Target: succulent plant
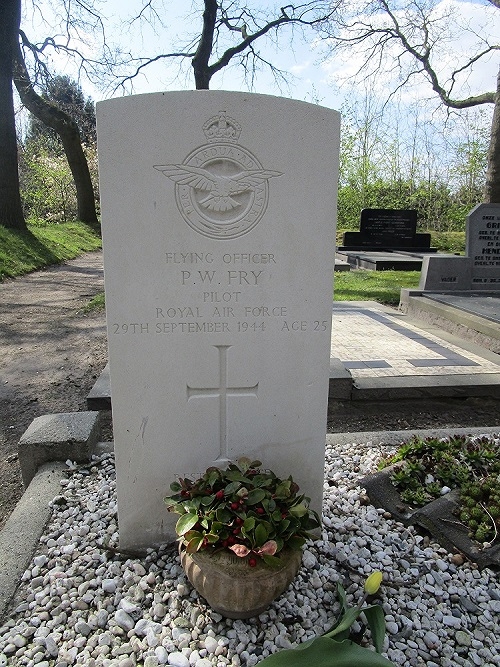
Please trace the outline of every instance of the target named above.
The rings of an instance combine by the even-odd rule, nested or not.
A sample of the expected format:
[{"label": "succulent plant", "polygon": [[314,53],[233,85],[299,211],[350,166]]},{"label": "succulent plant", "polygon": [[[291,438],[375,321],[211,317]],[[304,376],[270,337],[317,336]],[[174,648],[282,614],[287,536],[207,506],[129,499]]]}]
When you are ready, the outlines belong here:
[{"label": "succulent plant", "polygon": [[500,522],[500,443],[498,439],[485,437],[475,438],[468,436],[455,436],[448,438],[414,438],[401,446],[394,456],[383,459],[381,468],[394,464],[398,464],[391,475],[391,481],[398,489],[404,502],[416,506],[421,506],[440,496],[443,487],[457,488],[460,492],[460,507],[457,511],[460,521],[468,528],[470,537],[483,544],[489,544],[497,538]]}]

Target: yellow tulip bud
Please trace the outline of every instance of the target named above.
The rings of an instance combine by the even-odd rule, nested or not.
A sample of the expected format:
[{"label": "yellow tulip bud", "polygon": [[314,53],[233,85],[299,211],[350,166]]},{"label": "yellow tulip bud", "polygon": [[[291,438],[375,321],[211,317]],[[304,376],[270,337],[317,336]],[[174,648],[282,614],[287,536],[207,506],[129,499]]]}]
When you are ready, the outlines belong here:
[{"label": "yellow tulip bud", "polygon": [[374,595],[378,591],[382,581],[383,577],[383,573],[379,571],[375,571],[370,575],[369,575],[365,582],[364,587],[364,591],[369,595]]}]

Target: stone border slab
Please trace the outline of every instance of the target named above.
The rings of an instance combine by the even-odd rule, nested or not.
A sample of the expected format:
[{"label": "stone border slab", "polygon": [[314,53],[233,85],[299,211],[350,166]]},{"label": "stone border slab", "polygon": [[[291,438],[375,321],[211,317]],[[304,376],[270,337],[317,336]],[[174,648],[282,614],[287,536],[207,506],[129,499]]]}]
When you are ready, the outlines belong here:
[{"label": "stone border slab", "polygon": [[22,575],[28,566],[42,534],[49,519],[51,511],[49,504],[60,491],[60,480],[67,466],[61,462],[54,462],[43,465],[33,478],[21,499],[0,532],[0,561],[3,565],[0,569],[0,619],[2,619],[13,597],[21,579]]},{"label": "stone border slab", "polygon": [[50,461],[64,461],[68,459],[78,462],[84,462],[89,461],[100,438],[99,412],[93,411],[62,413],[41,416],[34,419],[19,441],[18,450],[20,466],[25,487],[29,485],[41,465]]}]

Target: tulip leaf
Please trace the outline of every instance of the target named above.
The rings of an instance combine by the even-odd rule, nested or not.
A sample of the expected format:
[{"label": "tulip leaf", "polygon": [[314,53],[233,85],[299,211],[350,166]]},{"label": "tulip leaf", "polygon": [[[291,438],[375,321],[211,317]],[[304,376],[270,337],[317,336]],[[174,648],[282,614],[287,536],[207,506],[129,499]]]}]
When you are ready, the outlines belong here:
[{"label": "tulip leaf", "polygon": [[378,605],[373,605],[368,607],[364,607],[362,610],[370,628],[373,643],[377,652],[381,653],[385,635],[386,627],[385,619],[383,609]]},{"label": "tulip leaf", "polygon": [[302,667],[307,664],[317,667],[355,667],[394,667],[393,663],[378,653],[347,640],[340,642],[324,637],[317,637],[302,648],[282,650],[267,657],[259,663],[259,667]]},{"label": "tulip leaf", "polygon": [[343,615],[338,625],[334,629],[330,631],[324,636],[328,638],[332,638],[336,635],[341,633],[349,629],[356,620],[361,612],[357,607],[347,609]]}]

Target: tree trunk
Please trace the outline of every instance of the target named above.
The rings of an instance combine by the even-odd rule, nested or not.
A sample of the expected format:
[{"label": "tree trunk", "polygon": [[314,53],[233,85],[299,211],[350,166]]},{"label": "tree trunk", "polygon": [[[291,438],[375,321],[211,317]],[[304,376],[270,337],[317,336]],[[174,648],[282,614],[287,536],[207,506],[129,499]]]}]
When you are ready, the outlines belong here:
[{"label": "tree trunk", "polygon": [[45,124],[55,130],[61,139],[71,172],[75,183],[77,199],[77,215],[79,220],[93,226],[98,225],[93,188],[87,161],[84,154],[78,127],[70,116],[55,106],[49,103],[36,93],[31,83],[19,45],[18,46],[14,62],[14,81],[22,102],[30,112]]},{"label": "tree trunk", "polygon": [[0,0],[0,7],[0,224],[9,228],[27,230],[20,197],[18,166],[17,144],[12,84],[14,55],[17,41],[20,22],[21,6],[20,0]]},{"label": "tree trunk", "polygon": [[204,0],[205,9],[203,15],[203,27],[202,32],[195,55],[192,60],[192,66],[194,71],[195,85],[197,90],[202,89],[209,89],[209,85],[212,74],[209,67],[209,60],[213,49],[214,29],[217,16],[218,5],[216,0]]},{"label": "tree trunk", "polygon": [[490,139],[488,154],[488,163],[485,188],[484,193],[484,203],[500,203],[500,68],[497,79],[497,87]]}]

